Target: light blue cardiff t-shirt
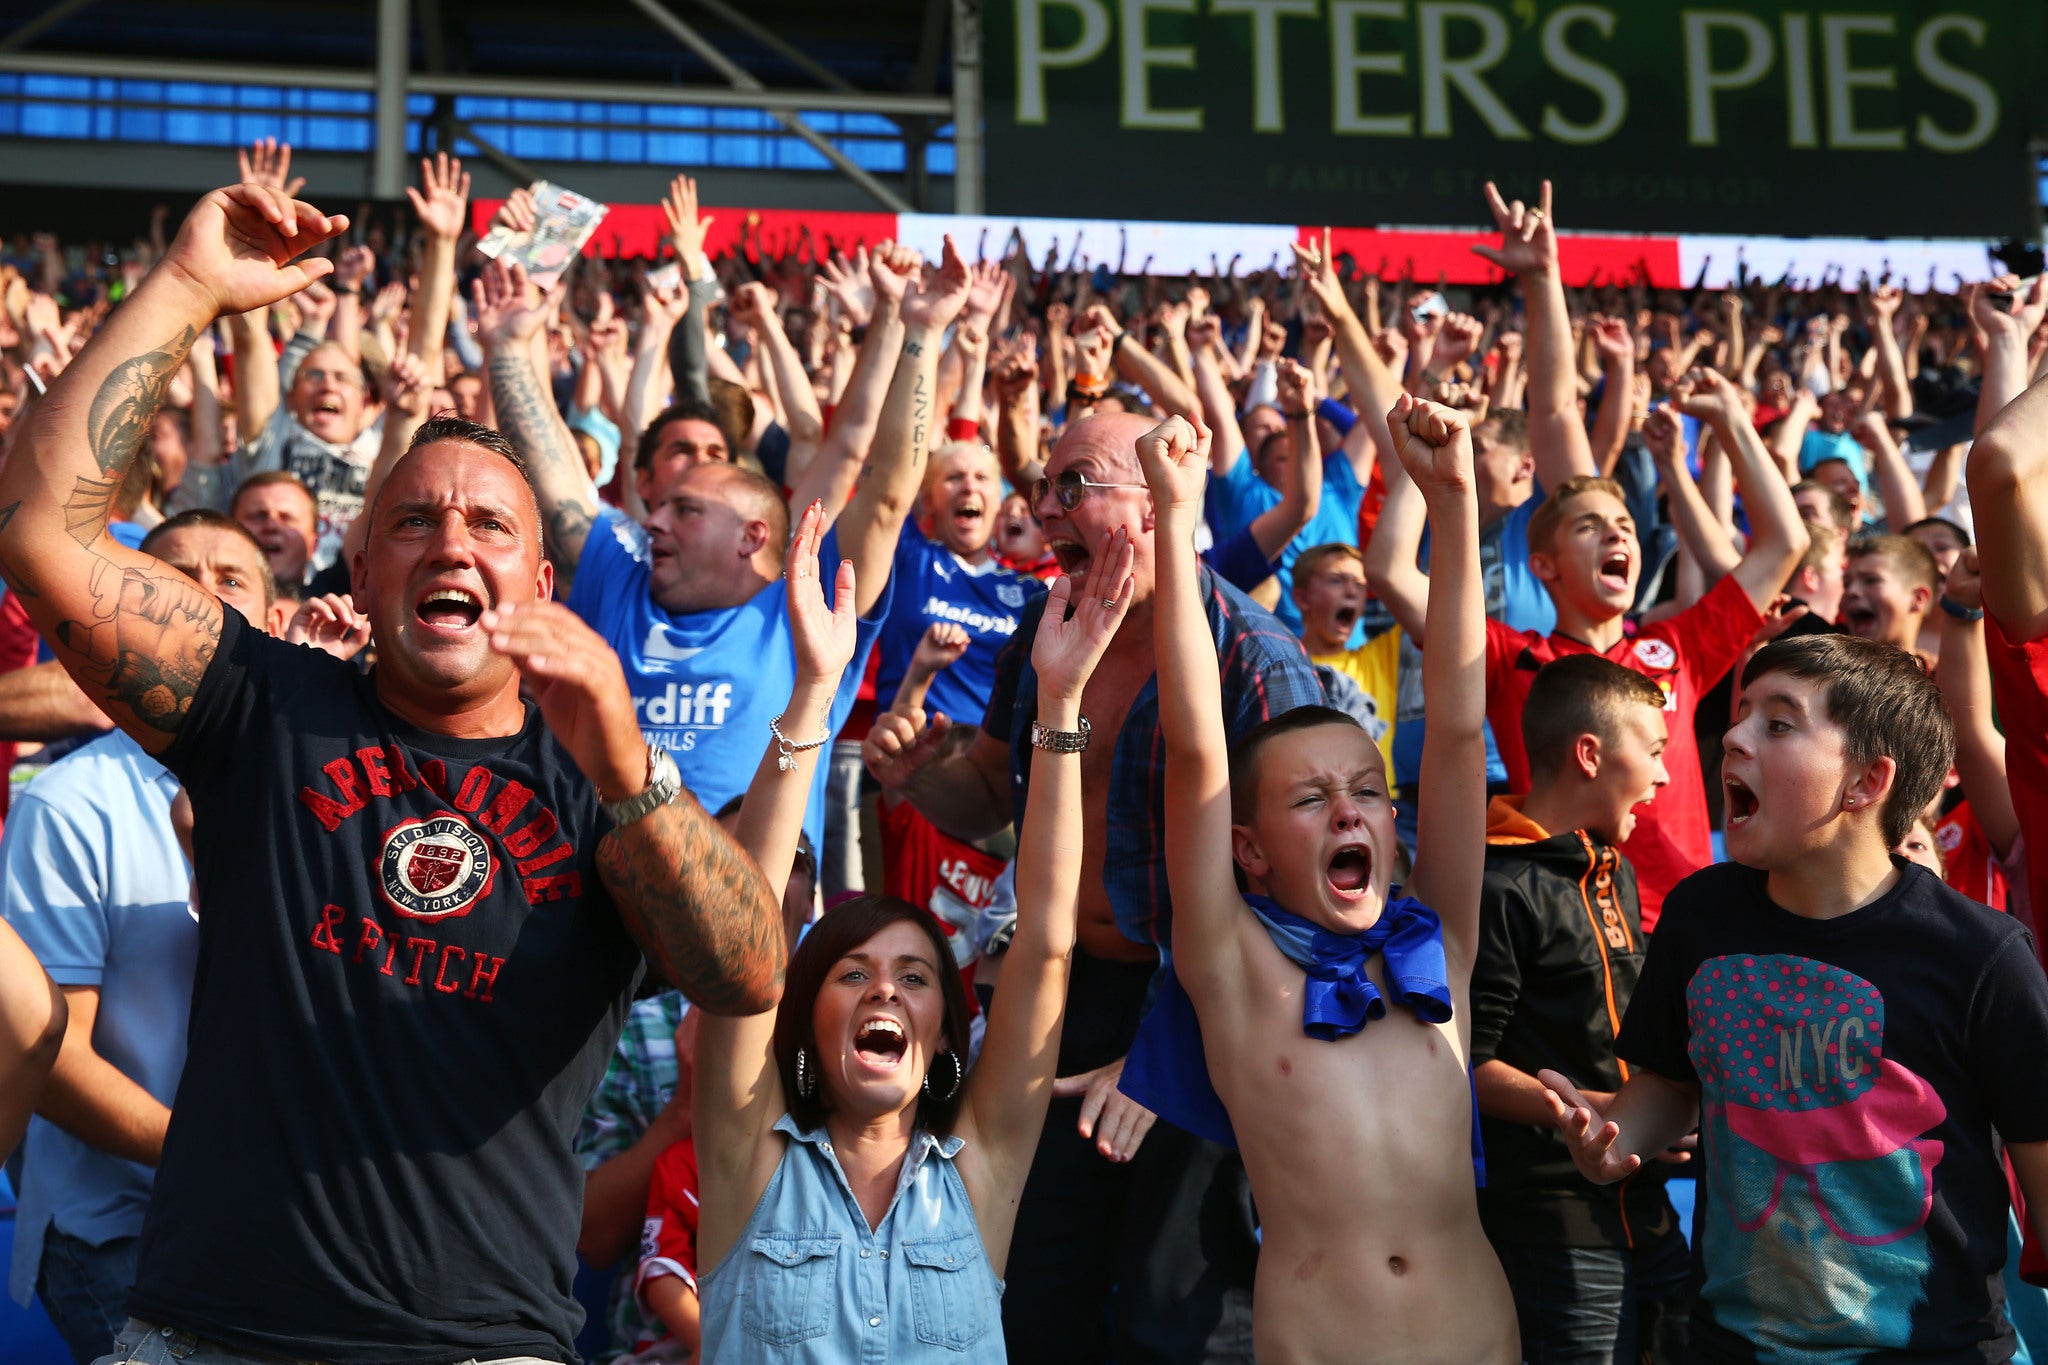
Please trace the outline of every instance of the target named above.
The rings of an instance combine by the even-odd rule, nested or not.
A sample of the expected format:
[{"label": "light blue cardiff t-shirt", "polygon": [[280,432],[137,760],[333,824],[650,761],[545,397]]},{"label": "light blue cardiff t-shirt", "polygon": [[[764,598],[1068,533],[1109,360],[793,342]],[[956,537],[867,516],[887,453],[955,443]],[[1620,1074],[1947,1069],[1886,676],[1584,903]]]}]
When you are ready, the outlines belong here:
[{"label": "light blue cardiff t-shirt", "polygon": [[[1282,590],[1272,614],[1298,635],[1303,625],[1291,591],[1291,570],[1302,551],[1328,542],[1357,546],[1363,492],[1348,456],[1341,450],[1324,455],[1324,486],[1316,515],[1282,551],[1275,566]],[[1242,451],[1224,476],[1210,480],[1206,490],[1206,514],[1216,542],[1226,542],[1248,527],[1254,519],[1282,502],[1282,494],[1258,475],[1248,454]]]},{"label": "light blue cardiff t-shirt", "polygon": [[[170,806],[179,782],[118,729],[54,763],[27,787],[13,808],[0,841],[0,911],[59,986],[98,987],[100,995],[91,1043],[98,1055],[165,1105],[172,1104],[184,1062],[198,943],[189,868],[171,825]],[[9,1290],[25,1305],[34,1291],[48,1227],[95,1245],[140,1233],[153,1189],[153,1169],[95,1149],[39,1116],[28,1128]]]},{"label": "light blue cardiff t-shirt", "polygon": [[895,553],[892,582],[895,603],[880,630],[876,706],[885,709],[892,704],[917,646],[929,626],[942,620],[962,627],[971,639],[963,656],[934,677],[925,704],[926,713],[941,712],[956,721],[975,725],[985,712],[994,683],[996,657],[1016,632],[1026,605],[1049,589],[1034,577],[1004,568],[992,558],[973,566],[929,538],[916,525],[906,521]]},{"label": "light blue cardiff t-shirt", "polygon": [[[650,557],[646,531],[615,509],[607,509],[587,537],[567,605],[605,638],[621,659],[644,736],[672,753],[683,780],[707,811],[715,811],[747,788],[771,739],[768,725],[785,710],[796,676],[784,581],[775,580],[739,607],[675,615],[656,605],[649,591]],[[894,584],[887,585],[858,628],[856,650],[833,703],[829,724],[835,735],[852,709],[876,634],[891,605]],[[829,764],[818,763],[804,826],[815,847],[823,847],[823,791]],[[827,533],[820,550],[820,565],[836,565],[840,558],[835,531]],[[785,737],[796,743],[817,737],[785,726]]]}]

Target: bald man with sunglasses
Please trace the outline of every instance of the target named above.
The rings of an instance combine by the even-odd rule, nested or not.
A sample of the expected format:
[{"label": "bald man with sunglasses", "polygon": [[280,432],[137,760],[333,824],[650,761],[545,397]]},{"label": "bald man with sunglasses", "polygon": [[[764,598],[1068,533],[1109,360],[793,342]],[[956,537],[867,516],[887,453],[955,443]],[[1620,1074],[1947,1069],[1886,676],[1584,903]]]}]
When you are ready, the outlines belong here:
[{"label": "bald man with sunglasses", "polygon": [[[1013,1360],[1250,1360],[1250,1291],[1256,1259],[1248,1191],[1237,1154],[1161,1124],[1115,1088],[1171,923],[1163,861],[1163,779],[1151,610],[1154,514],[1134,445],[1155,423],[1134,414],[1100,412],[1068,426],[1033,489],[1033,511],[1077,599],[1093,590],[1094,570],[1121,529],[1135,546],[1133,605],[1088,686],[1081,709],[1093,726],[1082,781],[1089,836],[1083,854],[1079,934],[1054,1103],[1019,1211],[1003,1305],[1006,1338]],[[996,687],[979,732],[965,748],[937,758],[945,725],[935,720],[920,734],[902,716],[878,718],[869,769],[946,832],[967,840],[985,838],[1019,817],[1026,793],[1037,684],[1028,659],[1044,605],[1034,602],[997,666]],[[1326,699],[1299,641],[1262,608],[1205,568],[1201,580],[1222,668],[1226,721],[1233,738],[1282,711]],[[1119,1285],[1114,1328],[1107,1312],[1110,1285]]]}]

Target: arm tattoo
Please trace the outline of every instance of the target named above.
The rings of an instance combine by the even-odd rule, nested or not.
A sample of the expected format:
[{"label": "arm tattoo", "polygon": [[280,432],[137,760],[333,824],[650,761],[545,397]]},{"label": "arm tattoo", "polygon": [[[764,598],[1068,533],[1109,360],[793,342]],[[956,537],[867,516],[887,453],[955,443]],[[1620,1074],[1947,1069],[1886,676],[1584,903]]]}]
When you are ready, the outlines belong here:
[{"label": "arm tattoo", "polygon": [[530,361],[523,350],[495,351],[489,357],[488,371],[496,417],[504,434],[528,457],[539,494],[550,557],[554,561],[564,597],[597,510],[587,501],[588,477],[579,451],[568,437],[550,396],[542,393]]},{"label": "arm tattoo", "polygon": [[928,438],[932,403],[925,371],[921,368],[914,374],[912,396],[912,415],[909,446],[914,460],[921,462],[925,457],[928,447]]},{"label": "arm tattoo", "polygon": [[75,482],[73,492],[64,505],[66,531],[82,548],[91,549],[109,522],[112,502],[123,480],[119,478],[99,479],[82,475]]},{"label": "arm tattoo", "polygon": [[94,607],[92,620],[61,620],[55,625],[54,642],[78,656],[77,675],[104,686],[106,699],[127,706],[144,725],[173,735],[178,731],[217,648],[223,617],[219,601],[184,577],[152,559],[143,565],[121,565],[96,554],[87,580]]},{"label": "arm tattoo", "polygon": [[772,1008],[788,951],[779,903],[750,857],[686,794],[628,826],[606,834],[596,851],[599,871],[627,929],[658,970],[696,1005],[714,1014],[741,1016]]},{"label": "arm tattoo", "polygon": [[90,407],[87,426],[89,443],[100,472],[117,483],[128,468],[162,400],[166,387],[183,365],[198,332],[190,325],[162,347],[119,364],[107,375]]},{"label": "arm tattoo", "polygon": [[[24,599],[31,599],[39,596],[28,584],[27,579],[15,569],[7,559],[0,557],[0,581],[4,581],[8,588]],[[21,506],[19,500],[0,509],[0,533],[4,533]]]}]

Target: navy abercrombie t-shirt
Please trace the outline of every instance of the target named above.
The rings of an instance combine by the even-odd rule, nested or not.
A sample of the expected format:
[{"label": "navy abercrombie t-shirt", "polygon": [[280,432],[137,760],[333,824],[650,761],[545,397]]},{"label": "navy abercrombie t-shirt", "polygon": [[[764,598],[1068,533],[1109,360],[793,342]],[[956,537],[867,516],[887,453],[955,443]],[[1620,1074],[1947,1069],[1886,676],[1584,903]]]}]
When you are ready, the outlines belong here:
[{"label": "navy abercrombie t-shirt", "polygon": [[511,737],[463,741],[425,733],[398,721],[377,702],[371,679],[327,655],[263,636],[227,610],[219,649],[165,763],[191,793],[201,934],[187,1055],[145,1229],[130,1313],[247,1351],[338,1362],[424,1365],[526,1354],[570,1361],[581,1314],[571,1295],[583,1181],[571,1139],[617,1039],[642,959],[596,873],[596,842],[610,827],[593,789],[529,705],[523,730]]}]

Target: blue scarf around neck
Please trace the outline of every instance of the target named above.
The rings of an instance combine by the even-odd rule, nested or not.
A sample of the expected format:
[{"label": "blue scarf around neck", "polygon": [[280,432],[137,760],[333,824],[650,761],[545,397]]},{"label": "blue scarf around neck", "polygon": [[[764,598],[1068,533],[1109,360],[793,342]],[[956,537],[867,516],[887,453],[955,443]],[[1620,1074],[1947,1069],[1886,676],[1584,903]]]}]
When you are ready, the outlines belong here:
[{"label": "blue scarf around neck", "polygon": [[[1391,900],[1373,926],[1355,935],[1337,934],[1283,908],[1266,896],[1244,897],[1280,952],[1306,972],[1302,1029],[1307,1037],[1333,1042],[1356,1033],[1386,1014],[1387,1002],[1365,971],[1374,955],[1383,956],[1388,989],[1396,1001],[1432,1025],[1450,1021],[1453,1011],[1440,919],[1432,909],[1409,897]],[[1229,1116],[1210,1079],[1196,1012],[1168,960],[1154,980],[1153,997],[1128,1054],[1118,1089],[1176,1127],[1235,1149],[1237,1143]],[[1470,1142],[1477,1184],[1485,1184],[1475,1095]]]}]

